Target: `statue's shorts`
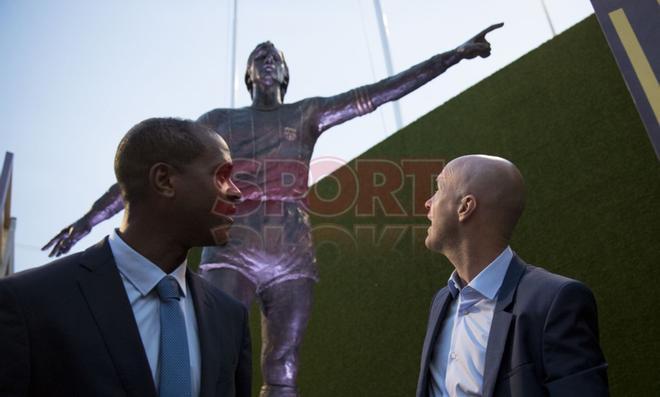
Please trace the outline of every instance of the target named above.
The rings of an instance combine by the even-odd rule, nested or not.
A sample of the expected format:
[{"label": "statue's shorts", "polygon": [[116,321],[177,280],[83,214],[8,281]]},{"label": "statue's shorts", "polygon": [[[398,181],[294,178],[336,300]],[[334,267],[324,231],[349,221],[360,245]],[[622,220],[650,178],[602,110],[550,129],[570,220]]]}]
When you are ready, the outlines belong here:
[{"label": "statue's shorts", "polygon": [[232,269],[239,272],[255,284],[257,293],[271,286],[285,281],[306,278],[318,281],[318,277],[309,217],[301,201],[266,201],[262,202],[252,202],[252,208],[247,208],[251,203],[239,204],[239,215],[234,216],[234,223],[229,233],[229,240],[225,246],[207,247],[203,248],[200,269],[205,272],[215,269]]}]

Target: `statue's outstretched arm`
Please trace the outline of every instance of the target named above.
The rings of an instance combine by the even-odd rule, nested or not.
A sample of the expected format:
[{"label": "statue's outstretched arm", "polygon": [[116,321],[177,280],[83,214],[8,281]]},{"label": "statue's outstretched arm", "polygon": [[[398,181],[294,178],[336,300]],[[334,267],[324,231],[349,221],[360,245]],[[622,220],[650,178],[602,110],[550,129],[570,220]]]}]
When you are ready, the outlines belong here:
[{"label": "statue's outstretched arm", "polygon": [[52,246],[49,257],[58,256],[65,254],[82,238],[88,234],[95,225],[111,217],[123,209],[123,202],[118,184],[113,184],[108,191],[95,202],[90,210],[81,218],[61,231],[41,249],[46,250]]},{"label": "statue's outstretched arm", "polygon": [[319,133],[329,128],[354,118],[371,112],[384,103],[398,99],[413,91],[441,74],[449,68],[464,59],[471,59],[479,56],[484,58],[490,55],[491,48],[489,43],[485,38],[486,34],[502,26],[502,22],[484,30],[474,37],[455,49],[432,57],[400,73],[372,84],[360,87],[332,97],[320,98],[318,128]]}]

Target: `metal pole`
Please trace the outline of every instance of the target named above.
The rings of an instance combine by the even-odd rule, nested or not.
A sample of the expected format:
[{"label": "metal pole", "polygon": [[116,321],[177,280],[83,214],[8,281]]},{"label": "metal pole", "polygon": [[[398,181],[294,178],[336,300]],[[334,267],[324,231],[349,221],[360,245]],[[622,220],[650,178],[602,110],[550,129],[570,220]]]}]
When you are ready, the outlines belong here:
[{"label": "metal pole", "polygon": [[556,35],[556,33],[554,27],[550,18],[548,10],[545,3],[545,0],[541,0],[541,3],[547,20],[553,37],[557,36]]},{"label": "metal pole", "polygon": [[14,266],[14,253],[15,235],[16,219],[11,216],[11,195],[13,175],[13,153],[6,152],[4,161],[0,176],[0,278],[12,274]]},{"label": "metal pole", "polygon": [[[394,74],[393,70],[391,54],[389,46],[389,43],[386,18],[384,14],[379,0],[374,0],[374,6],[378,23],[381,42],[383,49],[384,59],[388,76],[392,76]],[[393,106],[397,130],[401,129],[403,125],[400,106],[397,100],[392,103]]]},{"label": "metal pole", "polygon": [[230,40],[229,45],[229,93],[229,108],[235,108],[235,100],[237,88],[238,85],[236,79],[236,67],[235,63],[236,55],[237,27],[237,0],[229,0],[230,6],[230,21],[229,26],[230,30],[229,35]]}]

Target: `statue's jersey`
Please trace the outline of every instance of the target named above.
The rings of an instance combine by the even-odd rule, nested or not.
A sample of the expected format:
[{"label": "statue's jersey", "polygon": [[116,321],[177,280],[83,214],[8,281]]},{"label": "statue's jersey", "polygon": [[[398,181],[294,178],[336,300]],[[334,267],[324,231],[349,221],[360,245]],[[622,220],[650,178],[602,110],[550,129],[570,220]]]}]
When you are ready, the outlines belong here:
[{"label": "statue's jersey", "polygon": [[229,268],[239,271],[256,285],[258,291],[276,283],[297,278],[310,278],[318,281],[309,217],[304,207],[304,199],[308,190],[308,176],[309,166],[315,143],[322,131],[340,123],[373,110],[365,89],[359,88],[333,97],[323,98],[311,98],[290,104],[284,104],[270,110],[260,110],[252,107],[236,109],[215,109],[201,116],[198,121],[212,128],[222,136],[229,146],[234,164],[233,178],[242,193],[243,199],[238,205],[228,244],[221,247],[205,247],[202,254],[202,269]]},{"label": "statue's jersey", "polygon": [[293,104],[284,104],[272,110],[259,110],[252,108],[228,109],[216,109],[202,116],[199,120],[211,127],[223,137],[229,146],[234,164],[233,178],[243,195],[243,200],[295,200],[303,198],[307,191],[308,169],[314,146],[318,137],[318,127],[314,125],[317,118],[312,98]]}]

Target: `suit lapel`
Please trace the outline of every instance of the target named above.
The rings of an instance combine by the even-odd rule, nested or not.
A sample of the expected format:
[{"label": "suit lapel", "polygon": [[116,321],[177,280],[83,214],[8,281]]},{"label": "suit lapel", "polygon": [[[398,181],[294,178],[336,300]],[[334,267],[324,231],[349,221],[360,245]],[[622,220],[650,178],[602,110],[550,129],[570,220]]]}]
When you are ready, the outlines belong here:
[{"label": "suit lapel", "polygon": [[85,251],[81,258],[81,273],[78,283],[103,338],[120,380],[129,395],[139,397],[156,396],[155,386],[136,322],[119,273],[106,238],[101,242]]},{"label": "suit lapel", "polygon": [[209,298],[207,289],[200,277],[191,271],[187,271],[187,278],[194,304],[197,323],[201,358],[201,374],[200,397],[214,396],[219,370],[219,363],[218,359],[221,355],[219,348],[218,342],[220,335],[214,329],[213,325],[216,320],[215,316],[209,314],[215,313],[212,309],[212,300]]},{"label": "suit lapel", "polygon": [[420,370],[420,375],[418,385],[418,397],[422,396],[426,396],[428,385],[428,366],[432,349],[435,344],[442,323],[452,298],[448,288],[443,288],[437,295],[434,300],[429,318],[429,322],[427,327],[427,331],[423,346]]},{"label": "suit lapel", "polygon": [[525,269],[523,262],[514,254],[498,294],[498,300],[495,307],[491,328],[488,340],[485,362],[483,385],[483,397],[491,397],[493,393],[503,354],[506,344],[510,326],[516,317],[507,310],[513,301],[519,281]]}]

